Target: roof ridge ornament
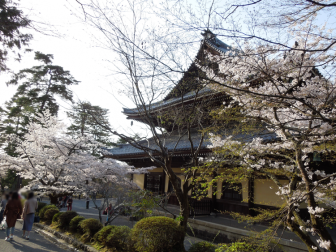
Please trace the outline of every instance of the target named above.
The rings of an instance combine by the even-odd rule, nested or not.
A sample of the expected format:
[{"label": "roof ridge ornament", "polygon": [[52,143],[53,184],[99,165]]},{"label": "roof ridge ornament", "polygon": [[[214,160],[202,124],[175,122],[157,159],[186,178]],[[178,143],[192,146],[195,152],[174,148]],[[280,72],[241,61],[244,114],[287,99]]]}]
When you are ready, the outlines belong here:
[{"label": "roof ridge ornament", "polygon": [[209,39],[210,40],[215,38],[216,36],[215,34],[208,29],[205,29],[203,33],[200,34],[206,39]]}]

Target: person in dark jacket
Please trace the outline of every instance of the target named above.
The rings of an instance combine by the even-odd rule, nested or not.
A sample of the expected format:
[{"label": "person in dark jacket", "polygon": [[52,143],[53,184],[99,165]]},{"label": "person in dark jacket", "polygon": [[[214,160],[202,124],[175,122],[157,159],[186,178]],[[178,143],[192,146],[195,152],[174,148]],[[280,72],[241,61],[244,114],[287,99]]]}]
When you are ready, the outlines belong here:
[{"label": "person in dark jacket", "polygon": [[16,222],[16,221],[22,214],[22,205],[20,199],[19,201],[19,196],[17,192],[14,192],[12,195],[11,199],[7,202],[4,212],[4,216],[6,216],[7,227],[6,234],[7,232],[7,236],[5,239],[6,241],[13,240],[13,235]]}]

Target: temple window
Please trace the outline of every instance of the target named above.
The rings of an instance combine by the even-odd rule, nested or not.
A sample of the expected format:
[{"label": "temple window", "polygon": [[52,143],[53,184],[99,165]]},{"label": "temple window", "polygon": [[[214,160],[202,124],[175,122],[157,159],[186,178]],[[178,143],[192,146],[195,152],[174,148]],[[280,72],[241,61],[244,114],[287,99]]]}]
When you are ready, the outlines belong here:
[{"label": "temple window", "polygon": [[231,184],[233,183],[227,183],[223,182],[222,187],[222,192],[221,199],[239,200],[242,200],[242,185],[237,183]]}]

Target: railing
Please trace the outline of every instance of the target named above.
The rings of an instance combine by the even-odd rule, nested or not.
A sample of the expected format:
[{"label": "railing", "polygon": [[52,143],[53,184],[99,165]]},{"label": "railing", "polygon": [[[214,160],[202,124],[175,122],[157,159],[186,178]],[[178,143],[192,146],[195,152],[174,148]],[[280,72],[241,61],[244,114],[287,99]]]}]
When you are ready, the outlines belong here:
[{"label": "railing", "polygon": [[[197,200],[193,198],[189,197],[190,215],[191,216],[206,215],[210,215],[210,214],[212,210],[212,200],[208,198],[205,198],[201,200]],[[168,203],[169,204],[175,205],[179,205],[178,201],[175,195],[171,195],[169,198]]]},{"label": "railing", "polygon": [[192,198],[189,198],[190,212],[190,216],[205,215],[210,215],[210,214],[212,210],[212,200],[207,198],[201,200],[197,200]]}]

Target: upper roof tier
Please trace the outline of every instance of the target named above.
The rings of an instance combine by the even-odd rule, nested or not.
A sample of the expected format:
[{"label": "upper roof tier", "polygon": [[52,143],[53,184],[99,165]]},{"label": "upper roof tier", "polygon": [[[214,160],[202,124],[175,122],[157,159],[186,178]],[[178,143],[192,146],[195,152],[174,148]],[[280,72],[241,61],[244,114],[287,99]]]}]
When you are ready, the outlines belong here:
[{"label": "upper roof tier", "polygon": [[207,95],[211,95],[215,93],[215,91],[209,88],[205,87],[198,92],[194,91],[191,91],[187,93],[181,97],[172,98],[167,100],[163,100],[158,102],[147,105],[143,109],[142,107],[130,109],[126,108],[123,108],[123,113],[127,115],[136,114],[141,114],[145,109],[148,111],[153,111],[169,106],[177,104],[182,101],[187,102],[188,100],[193,99],[197,96],[201,96],[203,97]]},{"label": "upper roof tier", "polygon": [[[140,105],[139,108],[123,108],[123,113],[129,117],[129,119],[135,119],[131,116],[136,114],[141,115],[145,110],[152,112],[156,110],[171,106],[175,104],[182,102],[186,102],[196,97],[203,98],[214,94],[215,92],[207,87],[201,88],[197,77],[198,77],[204,73],[198,68],[194,62],[193,62],[180,80],[175,86],[163,100],[158,102],[146,105],[143,109]],[[197,54],[196,59],[203,61],[205,57],[205,50],[209,51],[213,54],[221,54],[226,53],[230,51],[234,51],[231,47],[220,40],[209,30],[207,30],[202,33],[203,37],[200,48]]]}]

